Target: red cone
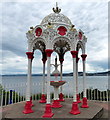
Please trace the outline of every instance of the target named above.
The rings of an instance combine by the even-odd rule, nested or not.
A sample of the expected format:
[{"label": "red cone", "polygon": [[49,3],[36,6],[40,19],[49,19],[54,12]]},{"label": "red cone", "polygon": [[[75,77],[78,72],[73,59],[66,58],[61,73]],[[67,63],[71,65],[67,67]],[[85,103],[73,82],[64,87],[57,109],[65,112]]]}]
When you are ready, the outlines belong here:
[{"label": "red cone", "polygon": [[40,103],[46,103],[46,98],[45,94],[42,94],[41,99],[39,102]]},{"label": "red cone", "polygon": [[61,102],[65,101],[63,97],[65,96],[61,93],[59,95],[59,101],[61,101]]},{"label": "red cone", "polygon": [[77,102],[73,102],[72,104],[72,108],[70,112],[70,113],[75,115],[80,114],[79,108],[78,107],[78,103]]},{"label": "red cone", "polygon": [[82,106],[80,107],[84,108],[88,108],[89,107],[87,103],[87,98],[85,96],[82,101]]},{"label": "red cone", "polygon": [[27,114],[35,112],[31,109],[31,102],[30,101],[26,101],[26,102],[23,113],[26,114]]},{"label": "red cone", "polygon": [[45,111],[44,115],[41,117],[46,118],[50,118],[55,114],[52,113],[51,106],[50,104],[46,104]]},{"label": "red cone", "polygon": [[62,106],[59,101],[60,100],[53,100],[52,106],[50,107],[54,108],[58,108],[62,107]]}]

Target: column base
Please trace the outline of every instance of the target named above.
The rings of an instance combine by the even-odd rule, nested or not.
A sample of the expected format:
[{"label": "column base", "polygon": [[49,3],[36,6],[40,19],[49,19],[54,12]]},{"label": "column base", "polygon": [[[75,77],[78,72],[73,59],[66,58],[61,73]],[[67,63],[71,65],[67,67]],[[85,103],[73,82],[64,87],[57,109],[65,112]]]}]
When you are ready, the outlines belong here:
[{"label": "column base", "polygon": [[50,104],[46,104],[45,111],[44,115],[41,117],[46,118],[51,118],[54,114],[53,112],[52,114],[51,105]]},{"label": "column base", "polygon": [[31,102],[30,101],[26,101],[26,102],[23,113],[26,114],[32,113],[35,112],[31,109],[32,105],[31,107]]},{"label": "column base", "polygon": [[80,103],[81,103],[79,94],[77,94],[77,102]]},{"label": "column base", "polygon": [[65,100],[64,101],[64,96],[61,92],[59,95],[59,100],[60,102],[64,102]]},{"label": "column base", "polygon": [[72,108],[70,112],[68,112],[75,115],[80,114],[79,108],[78,107],[78,103],[77,102],[73,102],[72,104]]},{"label": "column base", "polygon": [[62,107],[62,106],[59,101],[60,100],[53,100],[52,106],[50,107],[54,108],[58,108]]},{"label": "column base", "polygon": [[39,102],[40,103],[46,103],[46,98],[45,94],[42,94],[41,99]]},{"label": "column base", "polygon": [[87,103],[87,98],[85,96],[82,101],[82,106],[80,107],[85,108],[89,108],[88,104]]}]

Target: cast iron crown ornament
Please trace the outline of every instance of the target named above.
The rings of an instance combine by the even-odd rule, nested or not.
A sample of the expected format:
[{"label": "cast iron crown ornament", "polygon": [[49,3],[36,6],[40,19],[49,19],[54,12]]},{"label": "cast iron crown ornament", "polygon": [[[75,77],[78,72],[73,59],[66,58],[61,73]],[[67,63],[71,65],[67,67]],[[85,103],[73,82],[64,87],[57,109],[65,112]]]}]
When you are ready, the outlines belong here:
[{"label": "cast iron crown ornament", "polygon": [[56,13],[60,13],[61,9],[60,10],[57,4],[57,1],[56,3],[56,8],[53,8],[53,11]]}]

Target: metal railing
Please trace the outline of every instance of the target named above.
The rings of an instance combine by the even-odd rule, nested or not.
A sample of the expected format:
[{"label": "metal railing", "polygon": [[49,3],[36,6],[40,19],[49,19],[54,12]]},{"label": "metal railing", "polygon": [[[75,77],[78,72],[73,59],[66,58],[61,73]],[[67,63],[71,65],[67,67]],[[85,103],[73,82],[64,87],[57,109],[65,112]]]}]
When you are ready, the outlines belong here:
[{"label": "metal railing", "polygon": [[[1,106],[5,106],[9,104],[12,104],[20,102],[25,101],[26,84],[25,83],[22,83],[18,84],[10,84],[6,86],[7,85],[2,86],[2,89],[0,89],[0,104]],[[110,90],[101,91],[97,89],[87,89],[87,96],[88,100],[93,100],[106,101],[110,101]],[[40,83],[33,83],[31,88],[32,90],[32,100],[39,100],[41,98],[42,84]],[[63,88],[64,97],[66,98],[70,98],[74,97],[72,95],[72,91],[71,91],[68,89],[66,88],[68,87],[69,89],[70,87],[69,88],[70,85],[69,81]],[[81,100],[83,97],[83,92],[81,92],[79,93]],[[53,90],[50,91],[52,91],[51,96],[52,99],[53,97]],[[68,91],[65,92],[65,89]]]}]

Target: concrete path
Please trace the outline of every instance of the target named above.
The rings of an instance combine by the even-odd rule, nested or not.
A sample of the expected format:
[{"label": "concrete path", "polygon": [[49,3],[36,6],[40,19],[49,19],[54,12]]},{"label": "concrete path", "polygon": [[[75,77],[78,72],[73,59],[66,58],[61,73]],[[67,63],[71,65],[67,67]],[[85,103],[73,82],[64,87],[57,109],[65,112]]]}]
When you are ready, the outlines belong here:
[{"label": "concrete path", "polygon": [[[81,103],[79,104],[79,108],[81,112],[81,114],[75,115],[70,114],[69,112],[71,111],[72,103],[72,99],[66,99],[65,102],[61,102],[61,104],[64,106],[61,108],[52,108],[52,110],[54,114],[53,118],[71,118],[76,120],[76,118],[83,118],[84,120],[91,119],[104,108],[104,112],[105,111],[102,117],[103,118],[108,118],[108,113],[109,109],[108,104],[107,102],[94,101],[90,101],[88,102],[90,107],[88,108],[81,108]],[[11,105],[5,106],[7,107],[3,107],[2,112],[2,117],[5,118],[10,118],[14,120],[17,118],[42,118],[42,116],[44,113],[45,108],[45,104],[38,103],[40,102],[38,101],[33,101],[34,105],[32,108],[34,111],[34,113],[28,114],[23,114],[22,112],[24,108],[25,102],[22,102]],[[99,114],[99,115],[100,116],[102,113]]]}]

